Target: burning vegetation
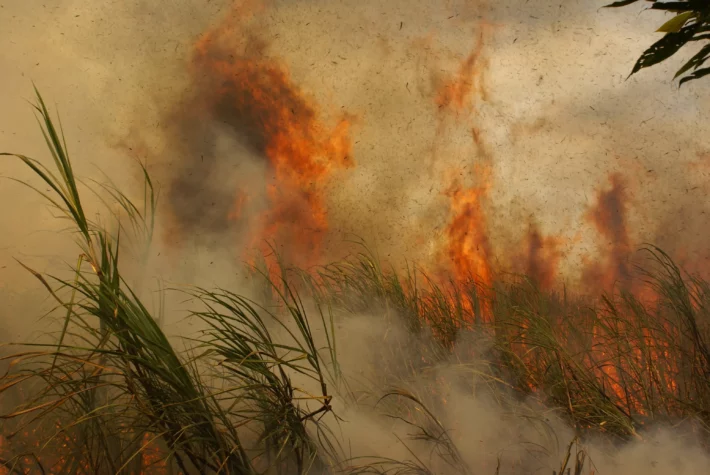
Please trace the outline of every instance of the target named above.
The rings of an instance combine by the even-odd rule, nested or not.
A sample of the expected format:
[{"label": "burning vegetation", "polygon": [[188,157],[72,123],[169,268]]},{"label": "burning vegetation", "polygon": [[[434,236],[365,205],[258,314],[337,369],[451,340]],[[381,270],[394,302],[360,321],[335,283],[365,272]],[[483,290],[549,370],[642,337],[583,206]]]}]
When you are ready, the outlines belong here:
[{"label": "burning vegetation", "polygon": [[[332,116],[295,80],[284,61],[268,53],[269,45],[246,25],[255,8],[233,10],[225,21],[198,37],[189,60],[190,91],[168,116],[167,133],[178,140],[181,168],[171,171],[165,208],[159,208],[149,167],[142,168],[145,186],[142,206],[111,186],[99,189],[118,205],[116,233],[90,218],[63,140],[38,93],[36,107],[56,170],[23,155],[16,156],[37,175],[39,190],[76,230],[78,262],[70,274],[52,278],[26,267],[57,303],[57,331],[50,340],[0,354],[7,370],[0,381],[0,473],[143,474],[327,474],[542,473],[586,475],[628,473],[623,454],[631,446],[652,455],[659,428],[674,425],[673,437],[696,444],[703,462],[710,447],[710,284],[699,276],[685,271],[664,251],[649,245],[637,254],[628,222],[632,210],[626,177],[612,173],[579,221],[597,237],[600,252],[586,258],[579,283],[567,284],[560,269],[568,239],[546,234],[530,220],[517,249],[496,244],[490,229],[497,219],[488,206],[496,183],[496,150],[476,114],[486,100],[486,35],[480,33],[474,47],[449,75],[439,73],[430,102],[440,139],[457,127],[466,131],[469,162],[439,182],[446,218],[432,258],[399,271],[360,241],[346,258],[330,261],[337,223],[329,219],[330,192],[341,174],[355,169],[353,114]],[[146,262],[125,242],[172,246],[197,232],[218,235],[264,257],[251,262],[243,291],[189,287],[174,291],[201,331],[185,345],[167,336],[161,313],[152,310],[130,271]],[[152,242],[157,211],[169,215],[162,242]],[[234,157],[222,158],[218,135],[238,143]],[[497,257],[504,252],[515,262],[507,269]],[[231,159],[243,172],[224,171]]]},{"label": "burning vegetation", "polygon": [[[707,312],[710,287],[701,279],[685,275],[668,256],[653,247],[646,250],[650,259],[640,276],[656,300],[651,307],[630,293],[608,293],[600,303],[547,290],[553,275],[546,267],[556,259],[555,247],[532,228],[528,240],[527,267],[537,280],[503,280],[479,271],[488,265],[481,246],[463,232],[462,268],[467,273],[441,285],[417,267],[404,276],[388,270],[367,249],[351,258],[306,272],[287,266],[263,275],[269,292],[263,306],[230,291],[195,289],[185,291],[198,304],[190,312],[206,326],[197,346],[208,351],[181,354],[121,274],[117,238],[87,219],[68,156],[40,98],[39,109],[59,173],[54,175],[34,160],[20,156],[61,198],[53,203],[76,223],[81,256],[73,278],[56,280],[34,273],[65,311],[58,341],[10,355],[2,389],[4,415],[1,462],[6,473],[250,473],[265,471],[375,473],[391,470],[431,473],[442,468],[460,473],[487,472],[529,473],[532,467],[553,469],[561,458],[561,469],[573,468],[579,473],[597,473],[597,467],[611,461],[594,459],[594,447],[585,445],[585,438],[602,432],[618,443],[653,437],[652,424],[688,420],[697,440],[704,441],[710,392]],[[541,453],[517,452],[509,461],[487,452],[466,455],[467,432],[448,416],[449,404],[482,404],[475,394],[495,394],[503,406],[486,406],[485,411],[501,411],[511,403],[524,413],[538,404],[559,408],[561,425],[573,440],[567,447],[548,442]],[[338,411],[370,411],[377,407],[416,430],[400,443],[439,447],[425,459],[345,452],[337,440]],[[336,327],[358,319],[363,314],[377,315],[377,329],[395,326],[404,330],[375,336],[385,345],[373,355],[378,362],[370,380],[351,379],[339,348],[357,335],[337,335]],[[597,206],[590,213],[597,223],[623,235],[623,223],[617,214],[623,193],[614,185],[611,191],[600,191]],[[145,209],[136,206],[118,193],[129,220],[121,229],[148,230],[156,208],[147,174]],[[483,224],[474,201],[453,191],[453,199],[462,204],[450,229],[467,218]],[[516,425],[505,445],[530,443]],[[378,404],[382,387],[393,386]]]},{"label": "burning vegetation", "polygon": [[631,276],[631,272],[629,260],[632,253],[632,246],[627,227],[627,202],[628,198],[623,177],[619,174],[614,174],[609,177],[611,187],[608,191],[598,190],[596,204],[588,211],[587,220],[594,226],[602,240],[602,248],[605,255],[601,261],[595,264],[589,263],[585,269],[584,280],[585,284],[593,288],[610,289],[616,284],[628,285]]},{"label": "burning vegetation", "polygon": [[[202,35],[195,45],[189,68],[192,80],[192,92],[186,104],[181,104],[173,120],[178,131],[172,132],[187,138],[188,144],[202,142],[209,131],[200,128],[195,134],[196,121],[206,121],[225,130],[227,134],[246,147],[249,154],[233,156],[234,161],[254,160],[263,161],[263,189],[234,189],[232,200],[220,195],[219,212],[210,218],[212,230],[223,230],[233,223],[246,229],[249,236],[246,249],[267,251],[266,243],[278,243],[284,256],[295,263],[306,265],[315,264],[323,253],[322,242],[329,228],[325,194],[332,171],[353,167],[350,133],[352,118],[346,115],[330,126],[323,122],[318,106],[292,80],[286,66],[276,59],[270,58],[265,53],[266,44],[245,32],[246,40],[239,34],[248,15],[238,8],[220,25]],[[204,219],[194,218],[203,214],[203,208],[214,206],[214,190],[200,190],[206,180],[205,154],[187,148],[201,172],[177,175],[170,188],[170,203],[180,234],[198,230],[205,225]],[[248,213],[250,193],[264,197],[266,202],[264,208]],[[208,150],[208,160],[214,163],[216,151]],[[232,207],[225,213],[224,209],[231,201]],[[186,107],[192,114],[183,114]]]}]

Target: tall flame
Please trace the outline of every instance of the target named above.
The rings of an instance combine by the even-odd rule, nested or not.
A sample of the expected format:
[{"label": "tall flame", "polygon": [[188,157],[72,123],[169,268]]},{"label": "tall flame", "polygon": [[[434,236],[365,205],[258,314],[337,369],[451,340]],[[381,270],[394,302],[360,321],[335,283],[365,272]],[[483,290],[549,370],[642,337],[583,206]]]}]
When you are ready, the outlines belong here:
[{"label": "tall flame", "polygon": [[[343,117],[333,126],[326,125],[320,118],[319,108],[293,80],[286,66],[265,54],[266,45],[240,25],[253,10],[235,9],[221,24],[203,34],[195,44],[191,64],[191,71],[197,94],[197,105],[209,118],[221,122],[238,139],[267,162],[264,191],[269,206],[248,225],[250,232],[248,248],[262,247],[267,243],[277,243],[293,262],[300,265],[312,264],[321,254],[322,242],[329,228],[324,192],[329,177],[335,169],[352,167],[350,131],[351,117]],[[250,198],[245,190],[236,190],[233,204],[222,219],[237,221],[243,217],[243,209]]]},{"label": "tall flame", "polygon": [[[490,261],[492,256],[486,217],[483,205],[491,185],[492,168],[490,152],[486,146],[482,133],[476,126],[471,127],[472,135],[471,159],[479,158],[473,166],[475,185],[466,189],[458,179],[453,180],[445,192],[450,200],[450,211],[451,217],[446,230],[446,253],[453,268],[454,275],[457,281],[462,282],[471,278],[483,284],[491,284],[492,275]],[[484,74],[487,64],[483,54],[485,28],[482,28],[476,45],[470,54],[462,61],[456,73],[441,82],[435,100],[441,114],[453,113],[458,121],[462,116],[468,116],[475,111],[475,101],[485,99]]]},{"label": "tall flame", "polygon": [[487,223],[485,213],[482,206],[482,201],[488,190],[487,181],[485,177],[490,172],[485,168],[481,166],[481,175],[484,183],[481,187],[469,188],[464,188],[456,181],[447,192],[450,199],[452,216],[447,229],[447,254],[453,266],[455,276],[459,283],[472,278],[487,285],[491,282],[492,274],[490,264],[491,251],[489,239],[487,233]]}]

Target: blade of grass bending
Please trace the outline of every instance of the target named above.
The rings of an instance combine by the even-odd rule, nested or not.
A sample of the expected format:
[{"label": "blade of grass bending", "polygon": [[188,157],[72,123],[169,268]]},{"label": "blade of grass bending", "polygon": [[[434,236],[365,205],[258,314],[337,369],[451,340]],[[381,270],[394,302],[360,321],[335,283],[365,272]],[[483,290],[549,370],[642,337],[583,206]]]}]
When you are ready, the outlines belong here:
[{"label": "blade of grass bending", "polygon": [[[41,129],[47,140],[60,172],[63,176],[65,183],[69,189],[77,210],[77,213],[85,224],[86,220],[81,204],[75,178],[70,160],[64,147],[61,142],[42,97],[35,85],[34,88],[39,105],[40,106],[35,108],[39,111],[44,121],[45,128]],[[49,139],[45,136],[49,133]],[[51,139],[51,146],[48,140]],[[63,136],[63,132],[59,126]]]}]

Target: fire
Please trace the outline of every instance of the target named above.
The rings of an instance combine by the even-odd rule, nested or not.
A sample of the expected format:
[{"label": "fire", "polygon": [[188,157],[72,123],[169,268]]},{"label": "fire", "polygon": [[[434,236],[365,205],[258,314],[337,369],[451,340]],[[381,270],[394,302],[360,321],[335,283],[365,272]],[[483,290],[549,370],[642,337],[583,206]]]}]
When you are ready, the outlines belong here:
[{"label": "fire", "polygon": [[609,249],[603,262],[595,264],[589,264],[585,270],[583,279],[586,284],[594,288],[610,289],[616,282],[627,283],[630,277],[630,271],[628,263],[632,248],[627,225],[628,203],[628,194],[626,188],[626,181],[619,173],[609,175],[611,189],[604,191],[600,189],[597,193],[597,199],[595,204],[588,212],[586,216],[587,221],[594,225],[599,235],[606,240],[604,248]]},{"label": "fire", "polygon": [[168,469],[167,454],[163,453],[157,445],[155,441],[158,438],[154,435],[149,433],[145,433],[142,439],[142,466],[144,467],[143,472],[146,473],[156,474],[156,475],[169,473]]},{"label": "fire", "polygon": [[453,110],[457,112],[470,111],[471,107],[471,102],[474,98],[479,97],[484,100],[486,99],[486,93],[484,85],[485,78],[485,74],[488,64],[487,59],[483,56],[484,40],[484,28],[482,28],[476,46],[465,60],[461,64],[458,71],[453,77],[443,81],[437,93],[436,102],[439,108],[443,108]]},{"label": "fire", "polygon": [[[331,228],[328,218],[327,189],[337,171],[353,167],[351,133],[353,118],[347,115],[330,124],[323,117],[318,106],[294,80],[283,62],[266,54],[267,45],[243,29],[243,22],[252,10],[235,10],[223,23],[202,35],[194,46],[190,67],[196,91],[194,100],[196,114],[221,124],[265,162],[264,191],[267,202],[266,210],[258,210],[255,220],[249,211],[255,200],[248,189],[235,184],[219,213],[219,219],[245,226],[249,231],[247,249],[259,247],[264,251],[263,242],[276,242],[292,263],[302,266],[317,263],[324,255],[324,242]],[[445,181],[449,212],[442,254],[457,286],[470,285],[471,279],[484,286],[492,286],[494,253],[486,206],[493,183],[493,156],[483,130],[472,115],[476,110],[476,101],[486,101],[485,76],[488,62],[484,55],[484,35],[482,30],[475,46],[451,77],[441,82],[434,99],[438,112],[473,121],[463,125],[471,130],[471,162],[462,169],[474,171],[468,176]],[[630,412],[642,413],[645,404],[634,391],[634,382],[625,380],[634,368],[644,368],[649,375],[638,376],[652,378],[672,395],[680,392],[675,377],[680,372],[677,362],[672,361],[670,345],[647,328],[637,331],[630,353],[613,346],[620,338],[629,340],[638,328],[617,327],[614,320],[603,315],[591,328],[589,361],[607,396]],[[584,284],[593,289],[609,289],[618,281],[625,285],[632,275],[628,260],[632,252],[632,241],[628,226],[629,198],[626,179],[620,174],[610,174],[608,189],[597,190],[596,201],[585,215],[585,220],[606,243],[600,261],[587,264],[583,277]],[[517,256],[523,272],[537,281],[542,290],[551,290],[557,282],[562,240],[555,236],[546,236],[532,223],[521,248],[510,254]],[[540,364],[528,341],[535,338],[524,320],[519,327],[519,343],[511,343],[521,355],[520,361],[532,368]],[[159,447],[153,441],[156,435],[144,434],[143,466],[157,471],[167,467]],[[495,317],[488,302],[484,300],[482,312],[487,323]],[[647,289],[632,289],[636,295],[652,301],[654,293]],[[437,386],[445,403],[446,380],[439,380]],[[542,384],[531,379],[527,384],[531,391],[539,390]],[[0,454],[6,442],[0,435]],[[670,335],[675,330],[667,324],[666,333]],[[568,337],[557,335],[561,342]],[[0,475],[7,472],[0,466]]]},{"label": "fire", "polygon": [[462,282],[472,278],[484,284],[491,284],[492,276],[490,262],[491,248],[486,229],[486,217],[482,205],[488,190],[488,186],[485,177],[491,172],[485,167],[481,167],[481,175],[485,184],[479,187],[465,189],[455,182],[447,192],[450,199],[452,218],[447,229],[447,251],[457,281]]},{"label": "fire", "polygon": [[[486,146],[482,132],[476,125],[471,127],[472,147],[472,157],[477,155],[480,160],[473,166],[476,185],[465,188],[458,178],[453,180],[445,192],[450,201],[450,213],[451,217],[446,230],[446,254],[453,269],[455,280],[460,283],[473,279],[484,285],[489,285],[492,280],[491,261],[492,253],[488,233],[486,214],[483,206],[492,183],[491,178],[492,172],[490,152]],[[462,61],[456,73],[440,83],[435,99],[440,114],[454,113],[458,121],[462,112],[467,116],[474,112],[477,100],[485,100],[484,74],[488,64],[483,54],[485,45],[484,38],[485,29],[482,25],[477,42],[470,54]]]},{"label": "fire", "polygon": [[[325,124],[317,104],[293,81],[287,67],[278,60],[266,54],[267,45],[245,27],[244,23],[256,10],[253,4],[231,12],[222,23],[203,34],[194,46],[190,69],[195,90],[194,111],[225,126],[228,132],[266,162],[263,193],[267,202],[266,210],[257,210],[246,225],[249,231],[247,248],[264,250],[267,243],[277,243],[290,260],[299,265],[313,264],[321,256],[323,240],[329,229],[325,192],[330,178],[336,169],[346,169],[353,166],[350,133],[352,117],[343,115],[333,126]],[[222,220],[236,222],[244,217],[251,196],[236,185],[231,208],[225,210]]]},{"label": "fire", "polygon": [[607,344],[605,336],[602,332],[599,327],[595,325],[592,330],[592,350],[591,355],[597,377],[606,384],[618,401],[627,402],[625,390],[620,383],[620,379],[618,371],[614,364],[613,357],[607,349]]},{"label": "fire", "polygon": [[532,278],[540,288],[547,290],[551,290],[556,283],[559,263],[562,256],[560,251],[561,239],[555,236],[543,236],[536,225],[532,224],[529,230],[526,237],[525,249],[522,258],[524,264],[523,273]]}]

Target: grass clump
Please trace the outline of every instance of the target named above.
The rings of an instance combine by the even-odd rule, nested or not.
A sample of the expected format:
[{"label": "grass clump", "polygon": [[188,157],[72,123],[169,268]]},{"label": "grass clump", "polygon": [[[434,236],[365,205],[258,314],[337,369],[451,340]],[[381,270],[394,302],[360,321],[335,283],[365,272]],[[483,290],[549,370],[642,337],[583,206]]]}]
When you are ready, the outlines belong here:
[{"label": "grass clump", "polygon": [[[121,232],[131,232],[151,237],[156,196],[146,171],[148,207],[141,210],[116,188],[109,189],[110,195],[122,206],[132,226],[118,226],[115,236],[87,218],[63,138],[55,126],[39,93],[36,109],[57,171],[50,170],[28,156],[16,155],[41,178],[54,194],[37,190],[74,225],[81,254],[71,280],[42,275],[28,268],[46,288],[66,316],[57,343],[29,345],[39,349],[10,356],[11,366],[0,387],[3,394],[22,385],[33,391],[17,408],[3,415],[4,420],[24,419],[8,439],[31,429],[36,434],[51,434],[38,448],[46,452],[53,440],[67,441],[48,464],[19,455],[2,461],[9,471],[50,470],[56,473],[141,473],[142,453],[153,442],[161,446],[165,454],[163,464],[185,473],[216,473],[249,474],[262,471],[265,458],[280,471],[294,464],[297,473],[305,473],[316,461],[322,464],[307,428],[320,413],[330,409],[322,364],[301,305],[285,281],[278,295],[286,316],[292,318],[299,330],[290,346],[272,340],[264,322],[268,313],[242,298],[225,291],[213,292],[198,290],[192,293],[205,309],[194,314],[208,323],[212,329],[201,343],[199,358],[177,353],[151,313],[121,275],[119,260]],[[288,374],[295,372],[306,375],[321,384],[322,396],[309,398],[320,401],[321,408],[307,415]],[[216,392],[202,375],[204,369],[217,363],[222,370],[223,388]],[[259,444],[248,447],[238,429],[245,426],[260,426]]]}]

